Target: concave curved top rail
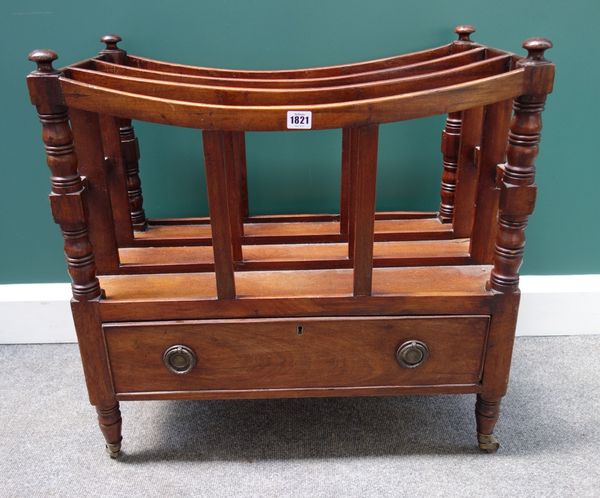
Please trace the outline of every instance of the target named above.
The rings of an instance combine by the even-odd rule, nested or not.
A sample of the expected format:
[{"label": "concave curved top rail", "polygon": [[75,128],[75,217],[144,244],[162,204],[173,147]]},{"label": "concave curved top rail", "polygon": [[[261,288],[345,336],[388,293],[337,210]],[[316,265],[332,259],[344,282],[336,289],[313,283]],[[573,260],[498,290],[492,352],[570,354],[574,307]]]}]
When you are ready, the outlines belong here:
[{"label": "concave curved top rail", "polygon": [[119,35],[105,35],[100,40],[106,44],[106,49],[100,53],[99,58],[110,58],[111,52],[120,51],[123,55],[123,64],[137,68],[171,73],[209,77],[239,79],[261,79],[265,80],[282,79],[313,79],[339,76],[378,70],[421,62],[461,52],[480,45],[473,43],[470,39],[470,35],[476,30],[471,26],[456,26],[455,31],[459,37],[456,42],[429,49],[411,53],[366,61],[328,66],[296,69],[274,70],[237,70],[194,66],[182,64],[175,64],[127,54],[116,45],[122,40]]},{"label": "concave curved top rail", "polygon": [[365,71],[350,74],[316,78],[280,78],[276,79],[252,78],[212,77],[137,68],[121,64],[116,64],[96,59],[78,67],[119,75],[152,79],[166,81],[218,86],[254,88],[312,88],[344,85],[375,81],[420,74],[447,69],[497,55],[510,55],[480,47],[472,47],[467,50],[426,60]]},{"label": "concave curved top rail", "polygon": [[[448,45],[409,54],[352,64],[304,69],[276,71],[253,71],[206,68],[165,63],[128,55],[116,45],[121,38],[111,34],[102,38],[106,45],[100,56],[63,68],[60,80],[63,98],[68,107],[119,117],[202,129],[271,131],[288,129],[288,112],[303,111],[311,114],[311,129],[339,128],[398,121],[464,110],[540,91],[549,92],[552,78],[544,76],[537,67],[535,76],[529,60],[537,55],[530,52],[528,58],[473,43],[468,36],[475,30],[467,25],[455,29],[460,39]],[[49,68],[53,59],[49,55]]]},{"label": "concave curved top rail", "polygon": [[504,55],[482,61],[478,61],[444,70],[378,81],[327,87],[287,89],[225,87],[179,83],[125,76],[79,68],[66,70],[66,77],[73,80],[115,90],[160,98],[199,103],[244,106],[269,105],[284,105],[289,106],[346,102],[408,93],[468,82],[505,73],[511,69],[511,56]]}]

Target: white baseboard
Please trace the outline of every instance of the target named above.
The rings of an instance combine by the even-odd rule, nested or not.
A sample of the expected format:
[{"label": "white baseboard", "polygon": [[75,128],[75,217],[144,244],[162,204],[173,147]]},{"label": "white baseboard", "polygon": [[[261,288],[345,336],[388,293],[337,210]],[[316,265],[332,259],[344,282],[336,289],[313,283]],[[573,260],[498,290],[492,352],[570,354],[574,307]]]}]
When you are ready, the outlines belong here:
[{"label": "white baseboard", "polygon": [[[600,275],[567,275],[563,276],[521,276],[521,285],[522,297],[516,335],[530,336],[600,334]],[[69,305],[71,290],[69,284],[8,284],[0,286],[0,344],[76,342],[76,338]]]},{"label": "white baseboard", "polygon": [[70,284],[55,283],[53,284],[10,284],[0,285],[0,344],[77,342],[70,308],[71,289]]},{"label": "white baseboard", "polygon": [[600,334],[600,273],[590,275],[532,276],[521,276],[520,288],[522,294],[517,325],[517,335],[530,336],[569,335]]}]

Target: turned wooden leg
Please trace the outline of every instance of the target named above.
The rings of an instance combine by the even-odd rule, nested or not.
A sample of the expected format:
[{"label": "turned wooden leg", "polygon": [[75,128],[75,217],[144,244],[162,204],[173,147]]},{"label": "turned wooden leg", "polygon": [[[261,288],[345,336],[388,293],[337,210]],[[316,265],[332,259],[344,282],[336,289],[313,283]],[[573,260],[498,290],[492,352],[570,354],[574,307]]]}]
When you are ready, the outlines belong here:
[{"label": "turned wooden leg", "polygon": [[491,400],[484,399],[481,395],[477,395],[476,410],[477,431],[478,435],[478,442],[480,450],[490,453],[496,452],[500,446],[497,438],[493,435],[493,431],[499,416],[500,404],[501,399]]},{"label": "turned wooden leg", "polygon": [[100,428],[104,436],[106,443],[106,450],[111,458],[117,458],[120,453],[122,437],[121,434],[122,420],[118,401],[112,406],[106,407],[96,406],[96,410],[98,415],[98,420]]}]

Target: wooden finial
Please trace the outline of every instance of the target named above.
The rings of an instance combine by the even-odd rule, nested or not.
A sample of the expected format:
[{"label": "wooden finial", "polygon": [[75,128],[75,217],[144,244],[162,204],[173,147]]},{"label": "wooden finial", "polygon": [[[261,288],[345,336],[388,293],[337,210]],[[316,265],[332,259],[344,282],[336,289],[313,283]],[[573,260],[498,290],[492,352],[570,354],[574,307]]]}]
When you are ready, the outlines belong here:
[{"label": "wooden finial", "polygon": [[545,38],[537,37],[534,38],[529,38],[523,42],[522,47],[528,51],[527,60],[531,62],[548,62],[544,57],[544,52],[554,46],[551,41]]},{"label": "wooden finial", "polygon": [[477,30],[471,25],[459,25],[454,30],[458,35],[458,40],[456,41],[463,42],[472,42],[469,36]]},{"label": "wooden finial", "polygon": [[101,37],[100,41],[106,44],[106,51],[122,51],[116,44],[123,40],[119,35],[113,34],[108,34]]},{"label": "wooden finial", "polygon": [[39,73],[55,73],[57,72],[52,65],[53,61],[57,59],[58,55],[54,51],[47,49],[37,49],[29,53],[28,58],[31,61],[36,63],[37,67],[36,71]]}]

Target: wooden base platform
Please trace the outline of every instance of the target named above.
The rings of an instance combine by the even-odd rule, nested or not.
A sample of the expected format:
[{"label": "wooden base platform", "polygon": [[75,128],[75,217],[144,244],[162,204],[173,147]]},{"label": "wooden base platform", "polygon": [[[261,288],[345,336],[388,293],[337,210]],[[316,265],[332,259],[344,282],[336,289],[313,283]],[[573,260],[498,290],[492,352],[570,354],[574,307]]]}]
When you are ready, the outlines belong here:
[{"label": "wooden base platform", "polygon": [[[487,295],[486,285],[491,267],[487,265],[467,265],[463,266],[386,268],[373,269],[373,296],[445,295],[450,296]],[[353,272],[350,268],[323,270],[266,271],[243,272],[236,274],[236,300],[254,299],[327,298],[352,297]],[[202,300],[217,300],[214,272],[200,273],[103,276],[99,278],[106,295],[101,304],[143,301],[148,302]]]},{"label": "wooden base platform", "polygon": [[485,288],[491,267],[487,265],[467,265],[463,266],[379,268],[373,269],[373,296],[353,297],[352,269],[236,272],[237,298],[231,300],[217,299],[214,272],[196,273],[102,276],[100,281],[106,295],[100,302],[99,311],[103,321],[149,320],[286,316],[424,314],[489,314],[493,306],[493,294]]}]

